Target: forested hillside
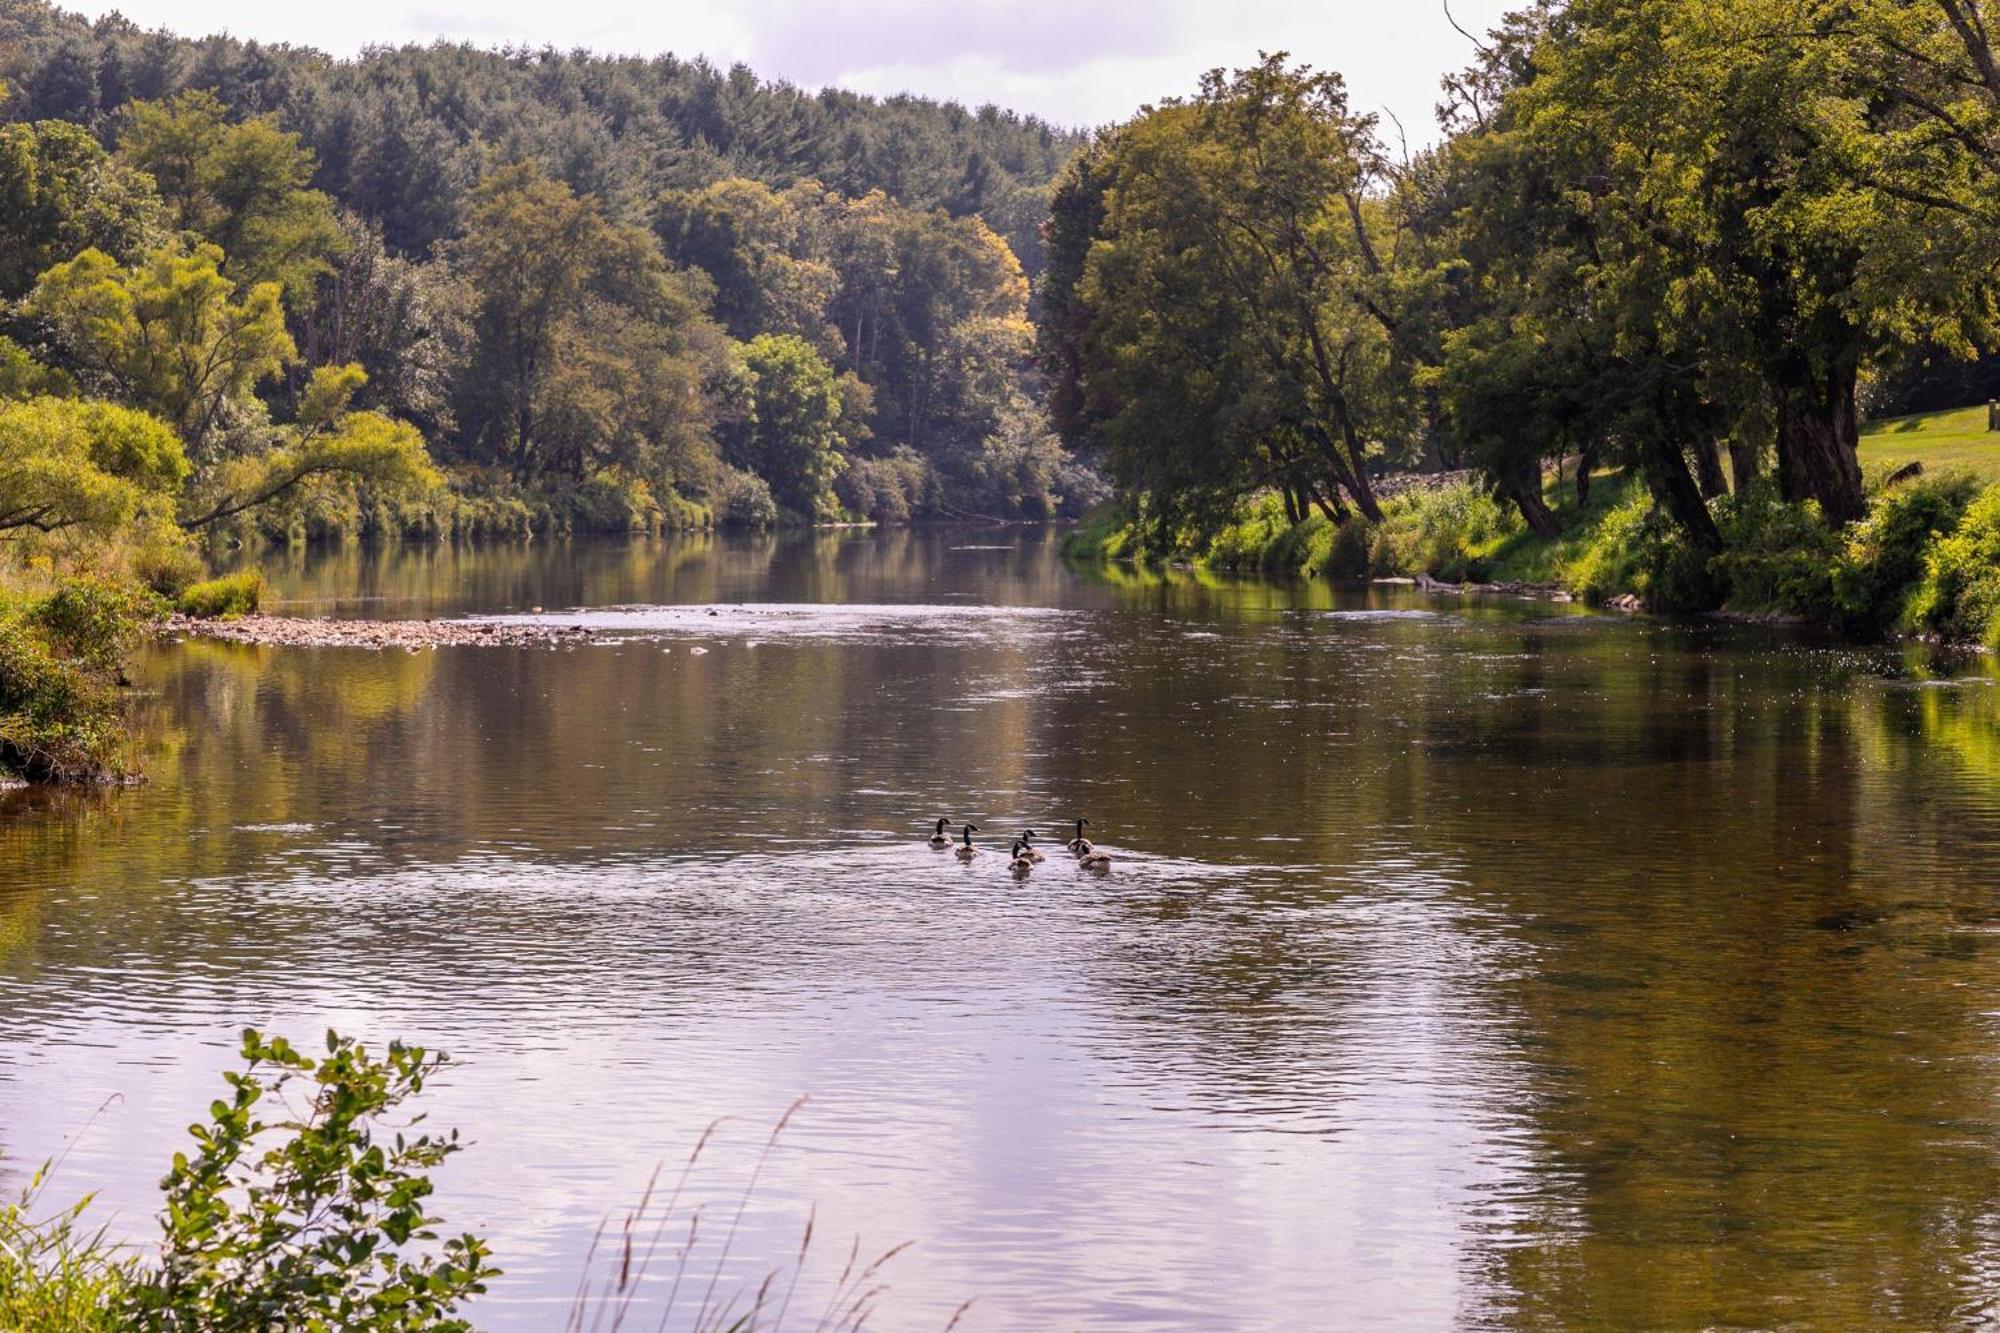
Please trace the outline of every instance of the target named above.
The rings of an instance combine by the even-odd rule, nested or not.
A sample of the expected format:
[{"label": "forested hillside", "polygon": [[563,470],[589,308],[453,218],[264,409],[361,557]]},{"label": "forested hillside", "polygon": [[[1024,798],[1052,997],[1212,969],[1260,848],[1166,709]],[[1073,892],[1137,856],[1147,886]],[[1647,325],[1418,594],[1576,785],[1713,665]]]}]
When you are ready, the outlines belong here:
[{"label": "forested hillside", "polygon": [[[1030,354],[1029,296],[1050,180],[1081,138],[1000,110],[802,90],[698,62],[448,46],[373,50],[351,62],[306,49],[140,30],[117,16],[94,23],[31,0],[1,2],[0,291],[13,396],[110,400],[168,423],[188,456],[175,516],[185,525],[255,523],[269,533],[628,530],[696,523],[960,514],[1045,515],[1095,499],[1095,484],[1045,428]],[[328,454],[333,422],[360,411],[398,433],[394,467],[368,451]],[[195,360],[217,366],[195,378],[174,369]]]}]

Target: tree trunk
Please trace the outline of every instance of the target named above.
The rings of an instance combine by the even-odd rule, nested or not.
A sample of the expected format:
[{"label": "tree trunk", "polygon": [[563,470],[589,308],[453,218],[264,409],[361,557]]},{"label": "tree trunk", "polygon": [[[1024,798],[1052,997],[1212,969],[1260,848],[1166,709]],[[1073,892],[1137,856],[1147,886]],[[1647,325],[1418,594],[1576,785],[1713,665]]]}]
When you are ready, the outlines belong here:
[{"label": "tree trunk", "polygon": [[[1374,504],[1371,492],[1365,505],[1360,498],[1361,483],[1355,480],[1345,458],[1325,428],[1317,422],[1307,422],[1303,427],[1304,433],[1318,449],[1325,463],[1334,505],[1338,505],[1339,492],[1344,489],[1355,500],[1356,504],[1371,521],[1380,518],[1379,507],[1370,515],[1368,506]],[[1318,488],[1314,487],[1316,500],[1319,494]]]},{"label": "tree trunk", "polygon": [[1702,497],[1711,499],[1728,493],[1728,483],[1723,470],[1720,447],[1713,437],[1703,436],[1696,440],[1693,449],[1698,484]]},{"label": "tree trunk", "polygon": [[1371,522],[1380,522],[1383,518],[1383,513],[1365,473],[1354,473],[1344,482],[1357,509]]},{"label": "tree trunk", "polygon": [[1867,510],[1857,454],[1858,439],[1857,370],[1849,364],[1818,375],[1801,365],[1791,368],[1774,388],[1777,402],[1777,446],[1780,492],[1787,501],[1817,500],[1827,520],[1837,526],[1862,518]]},{"label": "tree trunk", "polygon": [[1297,492],[1287,483],[1279,486],[1278,490],[1282,500],[1285,517],[1289,525],[1295,526],[1302,521],[1303,516],[1300,511]]},{"label": "tree trunk", "polygon": [[1336,398],[1334,402],[1342,437],[1345,443],[1349,466],[1348,487],[1359,510],[1370,522],[1380,522],[1383,516],[1366,471],[1364,443],[1358,438],[1351,416],[1345,407],[1345,398]]},{"label": "tree trunk", "polygon": [[1758,447],[1754,441],[1742,438],[1740,434],[1732,437],[1728,448],[1733,488],[1739,495],[1756,480],[1758,473]]},{"label": "tree trunk", "polygon": [[1516,477],[1510,477],[1502,483],[1502,493],[1514,503],[1532,532],[1544,539],[1552,539],[1560,535],[1560,524],[1542,496],[1538,477],[1531,481]]},{"label": "tree trunk", "polygon": [[1330,500],[1318,487],[1309,482],[1303,487],[1311,501],[1329,520],[1337,526],[1344,524],[1349,516],[1344,506],[1339,503],[1338,490],[1334,491]]},{"label": "tree trunk", "polygon": [[[1318,447],[1327,463],[1330,475],[1339,488],[1345,489],[1362,515],[1372,523],[1382,520],[1382,512],[1366,479],[1365,472],[1359,472],[1342,453],[1329,432],[1318,422],[1307,423],[1306,433]],[[1350,447],[1349,456],[1355,451]]]},{"label": "tree trunk", "polygon": [[1688,467],[1684,450],[1675,442],[1662,434],[1650,436],[1645,442],[1645,476],[1655,497],[1698,549],[1712,552],[1721,550],[1721,536],[1700,489]]}]

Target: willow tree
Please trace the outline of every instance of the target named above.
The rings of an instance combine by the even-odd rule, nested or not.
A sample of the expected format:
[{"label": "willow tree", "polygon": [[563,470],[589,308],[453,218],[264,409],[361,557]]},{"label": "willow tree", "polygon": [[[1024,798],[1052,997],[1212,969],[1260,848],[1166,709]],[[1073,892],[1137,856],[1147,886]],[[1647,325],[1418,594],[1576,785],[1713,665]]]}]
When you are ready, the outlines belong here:
[{"label": "willow tree", "polygon": [[212,244],[169,246],[150,252],[129,267],[92,248],[42,273],[25,309],[52,328],[59,346],[92,387],[165,419],[176,429],[199,465],[218,457],[227,428],[253,406],[255,389],[281,372],[297,355],[286,328],[279,283],[264,282],[242,288],[223,273],[225,254]]},{"label": "willow tree", "polygon": [[1274,485],[1295,509],[1307,501],[1339,520],[1350,503],[1371,519],[1381,514],[1368,476],[1373,455],[1414,433],[1414,410],[1391,310],[1384,308],[1374,191],[1381,179],[1372,118],[1351,112],[1340,76],[1291,66],[1280,53],[1245,71],[1208,74],[1196,99],[1164,103],[1113,133],[1057,190],[1056,217],[1067,225],[1094,224],[1095,235],[1079,267],[1077,237],[1051,230],[1052,289],[1044,306],[1043,359],[1081,369],[1065,400],[1066,418],[1088,403],[1092,432],[1123,482],[1170,506],[1232,501],[1251,486]]}]

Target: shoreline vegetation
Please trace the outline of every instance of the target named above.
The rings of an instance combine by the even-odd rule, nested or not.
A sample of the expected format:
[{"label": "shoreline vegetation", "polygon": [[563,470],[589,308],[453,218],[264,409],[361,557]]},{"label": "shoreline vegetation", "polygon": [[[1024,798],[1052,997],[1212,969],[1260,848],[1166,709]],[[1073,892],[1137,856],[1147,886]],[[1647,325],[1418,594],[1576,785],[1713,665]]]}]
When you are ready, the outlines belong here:
[{"label": "shoreline vegetation", "polygon": [[1870,488],[1871,516],[1842,533],[1832,532],[1762,487],[1716,506],[1727,544],[1712,555],[1691,546],[1660,514],[1640,479],[1615,474],[1596,477],[1583,503],[1558,475],[1545,485],[1555,535],[1536,534],[1513,510],[1470,479],[1392,489],[1376,522],[1354,518],[1338,525],[1317,514],[1294,521],[1275,494],[1252,496],[1218,524],[1175,526],[1128,507],[1107,506],[1092,515],[1064,541],[1066,558],[1144,567],[1175,564],[1239,574],[1399,582],[1437,593],[1485,592],[1547,597],[1630,611],[1709,612],[1737,619],[1823,628],[1859,642],[1903,636],[1992,649],[2000,639],[2000,484],[1984,485],[1970,473],[1955,471]]}]

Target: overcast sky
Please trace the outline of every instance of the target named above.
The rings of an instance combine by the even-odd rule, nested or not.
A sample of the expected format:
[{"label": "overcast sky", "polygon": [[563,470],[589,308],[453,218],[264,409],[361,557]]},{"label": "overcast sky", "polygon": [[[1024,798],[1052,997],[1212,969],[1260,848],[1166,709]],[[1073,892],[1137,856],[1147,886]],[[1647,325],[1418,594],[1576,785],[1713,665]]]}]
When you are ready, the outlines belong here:
[{"label": "overcast sky", "polygon": [[[94,17],[116,7],[143,27],[167,26],[187,36],[222,31],[241,37],[306,44],[347,55],[367,45],[450,38],[478,43],[577,46],[618,53],[704,55],[723,65],[742,60],[761,74],[814,88],[831,84],[877,95],[905,91],[977,105],[989,101],[1071,125],[1095,125],[1125,118],[1144,102],[1192,91],[1201,70],[1250,62],[1259,50],[1281,50],[1347,76],[1357,109],[1394,111],[1416,142],[1435,136],[1431,110],[1440,73],[1465,63],[1471,48],[1447,23],[1441,0],[839,0],[493,0],[348,0],[340,4],[275,4],[268,0],[126,0],[77,6]],[[1452,13],[1470,30],[1483,33],[1508,6],[1507,0],[1452,0]]]}]

